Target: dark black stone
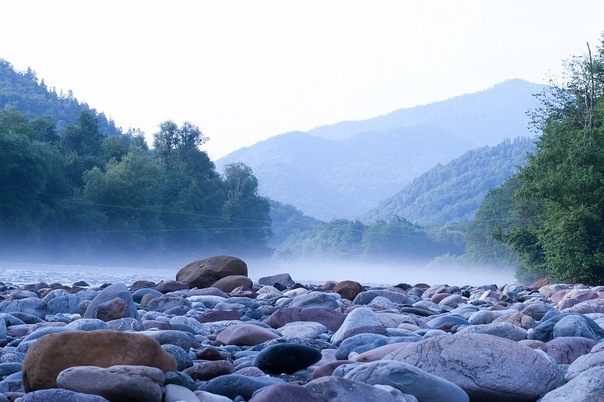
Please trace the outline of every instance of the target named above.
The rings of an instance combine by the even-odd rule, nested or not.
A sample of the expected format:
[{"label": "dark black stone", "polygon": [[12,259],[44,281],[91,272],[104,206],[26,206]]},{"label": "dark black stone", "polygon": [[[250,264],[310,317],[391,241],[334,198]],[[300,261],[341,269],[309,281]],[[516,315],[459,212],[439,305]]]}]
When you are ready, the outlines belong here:
[{"label": "dark black stone", "polygon": [[280,374],[282,373],[291,374],[297,371],[304,369],[317,362],[321,359],[321,352],[317,349],[304,345],[289,343],[272,345],[262,350],[256,357],[253,365],[270,374]]}]

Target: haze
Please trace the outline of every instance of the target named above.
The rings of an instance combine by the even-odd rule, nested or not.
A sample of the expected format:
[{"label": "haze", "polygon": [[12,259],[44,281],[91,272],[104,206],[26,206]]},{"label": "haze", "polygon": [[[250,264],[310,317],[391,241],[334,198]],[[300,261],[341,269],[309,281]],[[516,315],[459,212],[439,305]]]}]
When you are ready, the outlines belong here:
[{"label": "haze", "polygon": [[603,29],[604,2],[597,0],[552,0],[382,1],[236,1],[221,2],[199,1],[53,1],[35,0],[31,1],[5,1],[2,5],[3,20],[0,29],[3,40],[0,56],[21,71],[31,67],[48,86],[73,93],[76,98],[111,116],[122,129],[141,128],[150,138],[163,120],[192,121],[211,139],[205,146],[212,160],[277,134],[295,130],[305,130],[339,121],[365,119],[404,108],[483,90],[507,79],[520,78],[541,84],[559,73],[562,60],[586,52],[585,42],[596,44]]}]

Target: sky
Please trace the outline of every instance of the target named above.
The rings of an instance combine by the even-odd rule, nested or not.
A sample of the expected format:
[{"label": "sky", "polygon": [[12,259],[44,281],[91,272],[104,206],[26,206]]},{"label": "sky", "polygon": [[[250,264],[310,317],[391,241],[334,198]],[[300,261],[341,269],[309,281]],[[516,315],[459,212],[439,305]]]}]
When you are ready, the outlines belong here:
[{"label": "sky", "polygon": [[138,128],[145,132],[150,144],[162,121],[192,122],[210,139],[203,147],[213,161],[231,152],[285,132],[309,129],[346,120],[362,120],[405,108],[425,104],[487,89],[507,79],[519,78],[541,84],[560,77],[563,59],[586,54],[588,41],[595,50],[604,31],[604,0],[305,0],[301,1],[275,0],[175,0],[171,1],[137,0],[0,0],[0,57],[22,72],[30,67],[47,86],[72,93],[79,100],[112,118],[121,129]]}]

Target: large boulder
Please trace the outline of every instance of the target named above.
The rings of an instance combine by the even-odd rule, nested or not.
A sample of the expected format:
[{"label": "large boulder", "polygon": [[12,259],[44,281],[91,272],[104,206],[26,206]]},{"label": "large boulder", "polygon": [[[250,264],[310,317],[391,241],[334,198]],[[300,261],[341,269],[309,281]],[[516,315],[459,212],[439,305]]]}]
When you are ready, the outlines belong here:
[{"label": "large boulder", "polygon": [[198,260],[190,263],[178,271],[176,275],[176,280],[188,284],[189,288],[206,288],[211,286],[220,279],[233,275],[239,275],[248,276],[248,270],[245,262],[239,258],[228,256],[215,256],[209,258]]},{"label": "large boulder", "polygon": [[22,367],[23,383],[26,392],[57,387],[56,379],[60,372],[68,368],[76,366],[87,366],[108,367],[118,365],[138,365],[158,368],[165,372],[170,371],[175,371],[177,367],[174,357],[162,349],[158,341],[148,336],[139,333],[100,330],[96,331],[71,331],[48,334],[37,340],[27,351]]},{"label": "large boulder", "polygon": [[400,361],[414,366],[452,382],[462,388],[469,396],[471,400],[487,400],[493,402],[533,401],[560,385],[563,379],[556,364],[544,354],[529,347],[507,339],[491,335],[467,333],[469,334],[444,335],[428,338],[418,342],[411,343],[384,357],[386,359]]}]

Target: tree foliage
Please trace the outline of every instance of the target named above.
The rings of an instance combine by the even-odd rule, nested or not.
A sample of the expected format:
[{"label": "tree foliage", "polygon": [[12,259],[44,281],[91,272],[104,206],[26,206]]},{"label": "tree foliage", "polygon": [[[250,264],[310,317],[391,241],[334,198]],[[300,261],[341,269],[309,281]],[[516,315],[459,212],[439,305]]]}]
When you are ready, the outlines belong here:
[{"label": "tree foliage", "polygon": [[[267,244],[270,234],[269,202],[257,193],[258,182],[250,168],[242,164],[228,166],[223,177],[219,174],[205,152],[199,148],[207,139],[191,122],[179,126],[169,121],[162,124],[154,142],[159,147],[149,150],[139,131],[110,137],[100,133],[97,117],[88,111],[81,112],[76,123],[66,125],[57,132],[51,119],[31,118],[13,107],[0,109],[0,238],[6,249],[39,250],[44,244],[56,255],[68,253],[83,256],[94,253],[109,255],[117,251],[134,256],[150,252],[178,251],[193,254],[216,252],[268,253]],[[167,133],[176,132],[175,142],[167,146]]]},{"label": "tree foliage", "polygon": [[585,56],[573,58],[566,62],[566,73],[563,83],[553,86],[551,92],[542,95],[542,107],[533,112],[533,122],[543,133],[537,143],[537,151],[517,176],[519,186],[515,193],[519,214],[524,217],[524,223],[509,229],[502,236],[503,240],[517,251],[525,267],[519,273],[526,277],[546,276],[556,280],[595,284],[604,281],[604,35],[603,41],[595,54],[590,51]]}]

